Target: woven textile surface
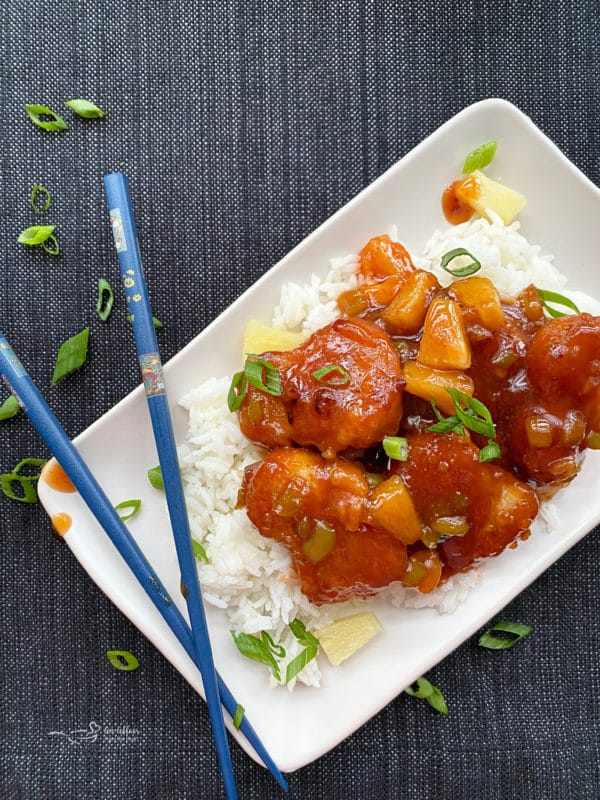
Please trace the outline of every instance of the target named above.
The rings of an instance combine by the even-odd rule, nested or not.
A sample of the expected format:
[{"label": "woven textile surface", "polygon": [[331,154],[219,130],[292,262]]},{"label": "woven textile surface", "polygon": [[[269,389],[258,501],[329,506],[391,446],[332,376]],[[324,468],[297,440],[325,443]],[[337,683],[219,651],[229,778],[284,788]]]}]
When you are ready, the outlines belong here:
[{"label": "woven textile surface", "polygon": [[[98,277],[116,278],[116,261],[102,196],[101,175],[119,168],[130,177],[155,314],[165,323],[159,342],[166,361],[294,245],[454,113],[476,100],[499,95],[519,106],[594,183],[600,183],[600,8],[597,0],[494,2],[324,2],[198,0],[3,0],[0,10],[0,325],[71,437],[77,435],[139,383],[120,295],[117,314],[105,325],[94,315]],[[206,707],[180,676],[89,580],[66,546],[54,539],[44,510],[0,498],[2,612],[0,616],[0,800],[80,800],[84,798],[223,798]],[[290,798],[344,800],[448,798],[595,800],[600,796],[599,537],[596,529],[505,609],[503,616],[532,624],[536,632],[511,652],[491,653],[468,641],[429,674],[451,706],[448,718],[434,713],[426,704],[402,695],[328,755],[290,776]],[[56,225],[63,254],[56,258],[16,244],[18,231],[37,222],[27,198],[35,181],[51,189],[54,204],[44,219]],[[0,424],[0,472],[8,472],[23,456],[48,454],[23,415]],[[48,388],[57,347],[88,324],[92,331],[90,364],[62,384]],[[270,775],[231,744],[240,798],[283,797]],[[22,109],[25,103],[45,103],[69,121],[69,131],[50,135],[33,126]],[[62,103],[73,97],[89,98],[108,112],[104,120],[79,120]],[[113,669],[104,655],[109,648],[132,651],[141,668],[128,674]],[[51,731],[88,730],[93,722],[102,728],[95,741],[73,745]]]}]

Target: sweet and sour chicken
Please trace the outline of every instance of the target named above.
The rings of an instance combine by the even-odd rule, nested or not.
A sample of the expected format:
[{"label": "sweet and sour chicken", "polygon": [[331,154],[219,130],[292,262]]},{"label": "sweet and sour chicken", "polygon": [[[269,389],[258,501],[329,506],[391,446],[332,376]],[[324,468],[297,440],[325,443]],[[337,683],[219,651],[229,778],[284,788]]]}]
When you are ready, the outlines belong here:
[{"label": "sweet and sour chicken", "polygon": [[[353,596],[366,597],[394,580],[428,593],[447,577],[527,536],[538,509],[538,489],[564,485],[576,474],[585,446],[597,446],[600,435],[600,318],[582,314],[548,320],[537,288],[530,286],[514,299],[501,299],[491,281],[473,274],[442,289],[433,274],[416,268],[403,246],[384,236],[373,238],[361,252],[361,285],[341,295],[338,302],[343,317],[319,331],[294,351],[262,353],[260,357],[278,371],[282,391],[275,396],[250,385],[239,408],[241,429],[252,440],[270,449],[263,460],[247,468],[241,495],[249,517],[263,535],[278,540],[289,549],[305,594],[316,603],[341,601]],[[383,439],[402,436],[405,459],[388,459],[382,448]]]}]

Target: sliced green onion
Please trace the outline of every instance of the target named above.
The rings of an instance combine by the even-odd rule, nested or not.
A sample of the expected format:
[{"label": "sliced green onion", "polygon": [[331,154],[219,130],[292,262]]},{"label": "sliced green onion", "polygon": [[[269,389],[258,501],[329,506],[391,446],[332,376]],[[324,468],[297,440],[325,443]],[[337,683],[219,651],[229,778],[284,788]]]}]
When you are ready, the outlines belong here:
[{"label": "sliced green onion", "polygon": [[5,421],[17,415],[21,409],[17,399],[11,394],[2,404],[0,407],[0,421]]},{"label": "sliced green onion", "polygon": [[501,450],[499,446],[496,442],[489,438],[488,444],[481,449],[479,453],[478,461],[481,463],[489,462],[498,458],[501,456]]},{"label": "sliced green onion", "polygon": [[409,696],[413,696],[422,699],[427,699],[433,693],[434,687],[427,679],[421,677],[417,679],[416,683],[406,688],[405,691]]},{"label": "sliced green onion", "polygon": [[318,638],[306,630],[305,624],[300,619],[296,619],[289,623],[290,629],[295,637],[302,645],[309,646],[315,646],[318,648],[320,645]]},{"label": "sliced green onion", "polygon": [[208,563],[209,561],[207,554],[202,544],[193,539],[192,540],[192,546],[194,557],[198,560]]},{"label": "sliced green onion", "polygon": [[[456,248],[443,255],[441,262],[441,267],[454,277],[467,277],[474,274],[481,269],[481,263],[464,248]],[[460,267],[450,268],[448,265],[455,259],[461,257],[468,257],[472,261]]]},{"label": "sliced green onion", "polygon": [[271,651],[263,640],[251,634],[239,633],[232,630],[230,632],[235,643],[240,653],[250,659],[266,665],[270,668],[276,680],[281,681],[281,674],[279,666]]},{"label": "sliced green onion", "polygon": [[[38,496],[32,479],[28,477],[19,475],[14,472],[0,475],[0,484],[3,494],[9,498],[27,504],[35,504],[38,500]],[[13,484],[19,484],[21,491],[20,495],[14,491]]]},{"label": "sliced green onion", "polygon": [[470,430],[485,436],[491,439],[495,438],[495,427],[490,413],[486,406],[480,401],[456,389],[446,389],[452,399],[456,411],[456,415],[465,426]]},{"label": "sliced green onion", "polygon": [[290,629],[295,637],[304,648],[302,651],[289,662],[286,668],[286,677],[285,682],[287,683],[299,674],[306,665],[317,656],[320,645],[319,640],[311,633],[306,628],[305,624],[300,619],[296,619],[289,623]]},{"label": "sliced green onion", "polygon": [[87,352],[90,328],[88,327],[83,330],[78,334],[65,341],[59,349],[52,378],[52,385],[54,385],[83,366],[87,359]]},{"label": "sliced green onion", "polygon": [[466,157],[463,168],[463,174],[467,174],[484,168],[491,163],[496,153],[497,145],[497,141],[491,141],[481,145],[469,153]]},{"label": "sliced green onion", "polygon": [[537,291],[543,303],[545,309],[549,315],[555,318],[567,316],[567,313],[561,311],[550,306],[549,303],[561,305],[573,311],[577,314],[581,313],[576,304],[568,298],[558,293],[552,291],[540,289],[538,287]]},{"label": "sliced green onion", "polygon": [[[24,458],[15,467],[11,473],[5,473],[0,476],[0,484],[3,494],[11,499],[28,504],[35,504],[38,500],[38,495],[34,484],[40,477],[41,473],[41,469],[46,463],[46,459],[34,458]],[[16,483],[21,491],[17,492],[14,487]],[[34,468],[36,472],[29,472],[30,467]],[[25,472],[30,474],[22,474]]]},{"label": "sliced green onion", "polygon": [[446,418],[442,415],[437,406],[435,399],[431,399],[430,402],[435,415],[439,422],[425,429],[429,432],[444,434],[454,432],[460,435],[464,435],[464,429],[460,420],[455,414]]},{"label": "sliced green onion", "polygon": [[47,240],[42,243],[42,246],[46,253],[51,255],[56,256],[60,255],[60,247],[59,243],[57,239],[54,235],[50,235]]},{"label": "sliced green onion", "polygon": [[276,644],[270,635],[267,631],[261,631],[261,638],[264,643],[274,655],[278,658],[284,658],[286,654],[285,648],[281,644]]},{"label": "sliced green onion", "polygon": [[430,706],[440,713],[447,715],[448,711],[447,705],[443,696],[440,690],[423,677],[419,677],[413,686],[407,687],[404,693],[418,698],[427,700]]},{"label": "sliced green onion", "polygon": [[253,354],[248,354],[245,363],[244,370],[237,372],[233,375],[227,397],[228,407],[231,412],[237,411],[241,406],[246,395],[249,384],[260,390],[275,396],[280,396],[282,392],[280,376],[278,370],[269,362],[264,360]]},{"label": "sliced green onion", "polygon": [[[38,215],[46,211],[50,208],[52,200],[49,190],[37,183],[33,185],[30,195],[30,204],[35,214]],[[38,193],[43,194],[44,198],[43,205],[39,206],[36,201]]]},{"label": "sliced green onion", "polygon": [[65,102],[65,105],[71,109],[74,113],[83,118],[89,119],[90,118],[101,118],[105,116],[105,113],[93,103],[84,99],[74,99]]},{"label": "sliced green onion", "polygon": [[239,702],[236,706],[235,713],[233,719],[233,724],[236,730],[239,730],[241,726],[245,712],[245,709]]},{"label": "sliced green onion", "polygon": [[513,646],[532,632],[533,628],[524,624],[501,621],[493,625],[485,632],[480,636],[478,644],[483,647],[490,649],[507,649]]},{"label": "sliced green onion", "polygon": [[[14,475],[27,478],[29,480],[34,481],[39,479],[41,475],[41,468],[47,463],[47,459],[33,458],[24,458],[15,467],[13,471]],[[28,467],[34,467],[37,471],[30,474],[23,474],[23,471]]]},{"label": "sliced green onion", "polygon": [[305,648],[287,664],[285,682],[288,683],[302,671],[307,664],[317,656],[318,652],[318,646],[310,645]]},{"label": "sliced green onion", "polygon": [[153,316],[152,318],[153,322],[153,325],[155,329],[160,329],[164,328],[164,325],[157,317]]},{"label": "sliced green onion", "polygon": [[243,371],[239,371],[234,374],[229,389],[227,399],[228,407],[230,412],[235,412],[240,408],[246,395],[248,384],[245,375]]},{"label": "sliced green onion", "polygon": [[53,233],[55,226],[49,225],[43,226],[32,226],[25,229],[18,235],[17,242],[19,243],[31,246],[39,245],[45,242]]},{"label": "sliced green onion", "polygon": [[279,372],[271,363],[252,354],[248,354],[245,363],[244,374],[249,384],[262,391],[275,396],[280,396],[282,392],[281,382]]},{"label": "sliced green onion", "polygon": [[398,461],[407,461],[409,449],[407,439],[403,437],[393,436],[385,436],[382,443],[384,451],[389,458]]},{"label": "sliced green onion", "polygon": [[161,468],[159,464],[158,466],[152,468],[147,471],[147,476],[150,483],[155,489],[160,490],[164,490],[164,483]]},{"label": "sliced green onion", "polygon": [[127,651],[119,650],[108,650],[106,654],[111,665],[115,668],[121,671],[135,671],[139,666],[139,661],[133,654]]},{"label": "sliced green onion", "polygon": [[103,277],[98,280],[98,295],[96,307],[97,314],[102,321],[106,321],[108,318],[112,310],[114,302],[114,294],[111,285]]},{"label": "sliced green onion", "polygon": [[446,418],[442,418],[439,422],[427,427],[426,431],[441,434],[447,434],[453,432],[464,435],[464,430],[461,422],[457,415],[453,415]]},{"label": "sliced green onion", "polygon": [[[69,128],[62,118],[46,106],[38,104],[26,104],[25,109],[31,120],[39,127],[47,131],[56,132]],[[52,120],[43,120],[41,116],[51,116]]]},{"label": "sliced green onion", "polygon": [[123,514],[119,514],[122,521],[126,521],[130,519],[136,515],[139,511],[141,506],[141,499],[133,499],[131,500],[126,500],[121,502],[114,507],[118,511],[126,509],[131,509],[129,513]]},{"label": "sliced green onion", "polygon": [[337,364],[331,364],[313,372],[312,375],[319,383],[334,387],[347,385],[350,381],[350,377],[347,371]]}]

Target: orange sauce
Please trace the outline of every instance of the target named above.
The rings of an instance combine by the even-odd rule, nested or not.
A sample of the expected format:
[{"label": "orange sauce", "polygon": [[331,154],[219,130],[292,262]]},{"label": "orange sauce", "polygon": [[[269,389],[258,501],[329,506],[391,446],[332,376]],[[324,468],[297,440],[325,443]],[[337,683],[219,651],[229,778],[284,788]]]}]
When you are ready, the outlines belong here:
[{"label": "orange sauce", "polygon": [[69,514],[62,512],[54,515],[51,519],[52,527],[56,534],[61,537],[65,535],[69,530],[71,526],[72,520]]},{"label": "orange sauce", "polygon": [[474,212],[472,208],[457,195],[457,188],[461,186],[461,194],[465,195],[465,189],[469,189],[468,179],[453,182],[447,186],[442,195],[442,208],[444,215],[449,223],[455,225],[465,222],[470,219]]},{"label": "orange sauce", "polygon": [[47,462],[42,471],[40,480],[44,481],[53,489],[60,492],[71,493],[77,491],[70,479],[56,459],[52,458]]}]

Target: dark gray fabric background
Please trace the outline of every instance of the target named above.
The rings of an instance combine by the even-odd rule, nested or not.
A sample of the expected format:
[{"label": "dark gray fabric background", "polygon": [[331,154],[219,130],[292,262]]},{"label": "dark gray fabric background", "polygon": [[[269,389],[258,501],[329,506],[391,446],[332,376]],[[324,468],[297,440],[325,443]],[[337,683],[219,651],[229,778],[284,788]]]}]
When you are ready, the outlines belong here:
[{"label": "dark gray fabric background", "polygon": [[[138,377],[120,295],[109,325],[95,318],[96,280],[102,275],[117,285],[117,266],[101,192],[101,174],[119,168],[129,174],[154,310],[167,326],[160,334],[163,357],[169,358],[297,242],[455,112],[481,97],[499,96],[515,102],[594,182],[599,183],[600,6],[597,0],[510,2],[276,2],[111,0],[5,0],[0,5],[0,324],[67,430],[74,437],[136,385]],[[66,548],[53,538],[44,512],[0,498],[1,570],[0,799],[158,798],[162,800],[223,797],[205,707],[174,670],[94,587]],[[535,634],[511,652],[491,653],[468,641],[429,675],[445,694],[451,714],[444,719],[419,701],[402,696],[330,754],[290,776],[290,797],[338,800],[449,798],[596,800],[600,795],[598,613],[600,541],[596,530],[511,604],[502,616],[535,625]],[[55,202],[46,219],[56,224],[64,255],[56,259],[15,244],[18,231],[34,222],[27,195],[35,180],[50,188]],[[69,97],[89,97],[108,112],[101,122],[80,120],[64,109],[71,129],[60,135],[45,134],[28,122],[22,104],[39,101],[59,110]],[[88,367],[53,390],[48,385],[58,344],[90,323],[93,330]],[[23,416],[0,426],[0,472],[9,471],[23,455],[47,454]],[[241,798],[282,797],[273,780],[234,744],[232,749]],[[130,649],[142,663],[135,673],[120,673],[107,664],[106,649]],[[48,732],[87,728],[92,720],[103,726],[96,742],[76,745]]]}]

